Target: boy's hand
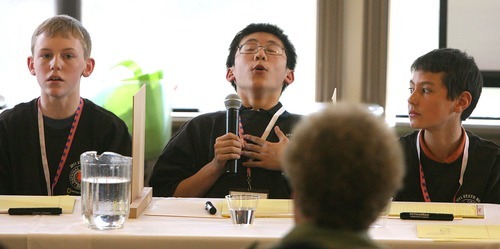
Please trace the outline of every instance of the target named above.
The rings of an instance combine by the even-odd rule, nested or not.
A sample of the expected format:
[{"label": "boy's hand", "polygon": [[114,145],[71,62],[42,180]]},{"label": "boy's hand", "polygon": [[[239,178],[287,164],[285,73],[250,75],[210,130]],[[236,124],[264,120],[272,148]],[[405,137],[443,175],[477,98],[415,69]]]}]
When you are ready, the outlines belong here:
[{"label": "boy's hand", "polygon": [[281,166],[280,157],[289,140],[277,125],[274,130],[277,135],[280,141],[276,143],[269,142],[258,137],[250,135],[244,135],[244,138],[249,141],[254,143],[246,143],[243,152],[242,150],[242,155],[250,158],[250,161],[244,162],[242,166],[249,167],[258,167],[270,170],[281,171]]},{"label": "boy's hand", "polygon": [[241,141],[239,137],[232,133],[228,133],[219,137],[215,140],[214,149],[214,157],[213,161],[219,169],[225,169],[225,165],[228,160],[239,159],[242,151],[243,146]]}]

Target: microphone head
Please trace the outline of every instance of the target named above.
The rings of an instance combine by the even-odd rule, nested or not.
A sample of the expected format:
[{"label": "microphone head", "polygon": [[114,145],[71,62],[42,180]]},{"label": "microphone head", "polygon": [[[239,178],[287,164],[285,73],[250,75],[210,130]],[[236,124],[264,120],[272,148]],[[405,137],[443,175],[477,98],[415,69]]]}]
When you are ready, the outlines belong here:
[{"label": "microphone head", "polygon": [[227,110],[228,109],[233,108],[238,109],[241,107],[242,103],[240,97],[236,94],[229,94],[225,99],[224,103]]}]

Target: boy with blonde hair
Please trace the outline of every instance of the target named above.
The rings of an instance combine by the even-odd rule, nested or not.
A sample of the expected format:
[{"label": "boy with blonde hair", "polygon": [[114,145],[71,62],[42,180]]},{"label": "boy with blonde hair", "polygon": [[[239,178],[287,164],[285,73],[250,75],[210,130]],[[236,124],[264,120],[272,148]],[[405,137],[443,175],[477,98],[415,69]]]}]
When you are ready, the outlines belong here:
[{"label": "boy with blonde hair", "polygon": [[27,64],[30,73],[36,77],[41,90],[40,96],[27,103],[21,103],[0,114],[0,194],[7,195],[80,195],[81,187],[80,168],[80,154],[87,151],[96,151],[100,153],[107,151],[115,152],[124,155],[131,155],[131,138],[125,123],[112,113],[98,106],[89,100],[80,97],[80,79],[91,75],[96,61],[90,57],[91,49],[91,39],[89,34],[79,21],[66,15],[59,15],[48,19],[39,25],[33,34],[31,44],[32,55],[28,57]]}]

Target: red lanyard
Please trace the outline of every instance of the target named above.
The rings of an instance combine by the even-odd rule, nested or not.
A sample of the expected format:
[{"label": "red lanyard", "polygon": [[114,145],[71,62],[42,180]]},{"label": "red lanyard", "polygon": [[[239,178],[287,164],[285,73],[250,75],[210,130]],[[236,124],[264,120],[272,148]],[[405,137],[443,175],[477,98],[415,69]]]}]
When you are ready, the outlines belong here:
[{"label": "red lanyard", "polygon": [[[424,197],[425,202],[431,202],[430,196],[427,189],[427,186],[420,157],[420,138],[422,131],[423,130],[420,130],[417,137],[416,142],[417,152],[419,163],[420,184],[423,197]],[[463,183],[463,177],[467,166],[468,156],[469,139],[466,132],[464,130],[463,132],[465,136],[465,144],[463,154],[461,169],[459,181],[459,187],[456,192],[453,198],[453,202],[455,202],[456,198],[457,195]]]},{"label": "red lanyard", "polygon": [[50,184],[50,174],[47,156],[46,151],[45,136],[44,131],[43,116],[42,111],[40,105],[40,99],[38,99],[38,119],[39,137],[41,150],[41,154],[48,194],[49,196],[53,196],[54,189],[59,179],[61,173],[64,166],[69,153],[78,124],[80,119],[81,113],[84,103],[83,99],[80,97],[80,101],[76,111],[74,117],[62,155],[52,184]]},{"label": "red lanyard", "polygon": [[[273,116],[267,126],[261,137],[261,139],[266,140],[277,120],[285,111],[285,109],[283,105]],[[252,190],[251,177],[251,168],[247,166],[247,180],[248,190]],[[239,122],[239,135],[241,140],[245,143],[244,136],[243,138],[244,132],[242,124],[241,119],[240,117]],[[252,157],[249,161],[253,161]]]}]

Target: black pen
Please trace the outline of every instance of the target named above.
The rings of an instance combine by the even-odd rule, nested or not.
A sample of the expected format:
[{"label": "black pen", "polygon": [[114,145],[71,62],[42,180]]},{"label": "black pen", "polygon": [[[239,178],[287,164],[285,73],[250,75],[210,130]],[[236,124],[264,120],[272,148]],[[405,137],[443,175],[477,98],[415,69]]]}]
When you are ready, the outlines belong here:
[{"label": "black pen", "polygon": [[205,205],[205,209],[211,214],[213,215],[216,214],[217,210],[213,204],[209,201],[207,201]]},{"label": "black pen", "polygon": [[62,214],[62,208],[58,207],[41,207],[39,208],[9,208],[8,210],[8,214],[11,215],[58,215]]},{"label": "black pen", "polygon": [[402,219],[421,220],[436,220],[451,221],[455,218],[453,214],[441,213],[432,213],[412,212],[401,212],[400,214],[400,218]]}]

